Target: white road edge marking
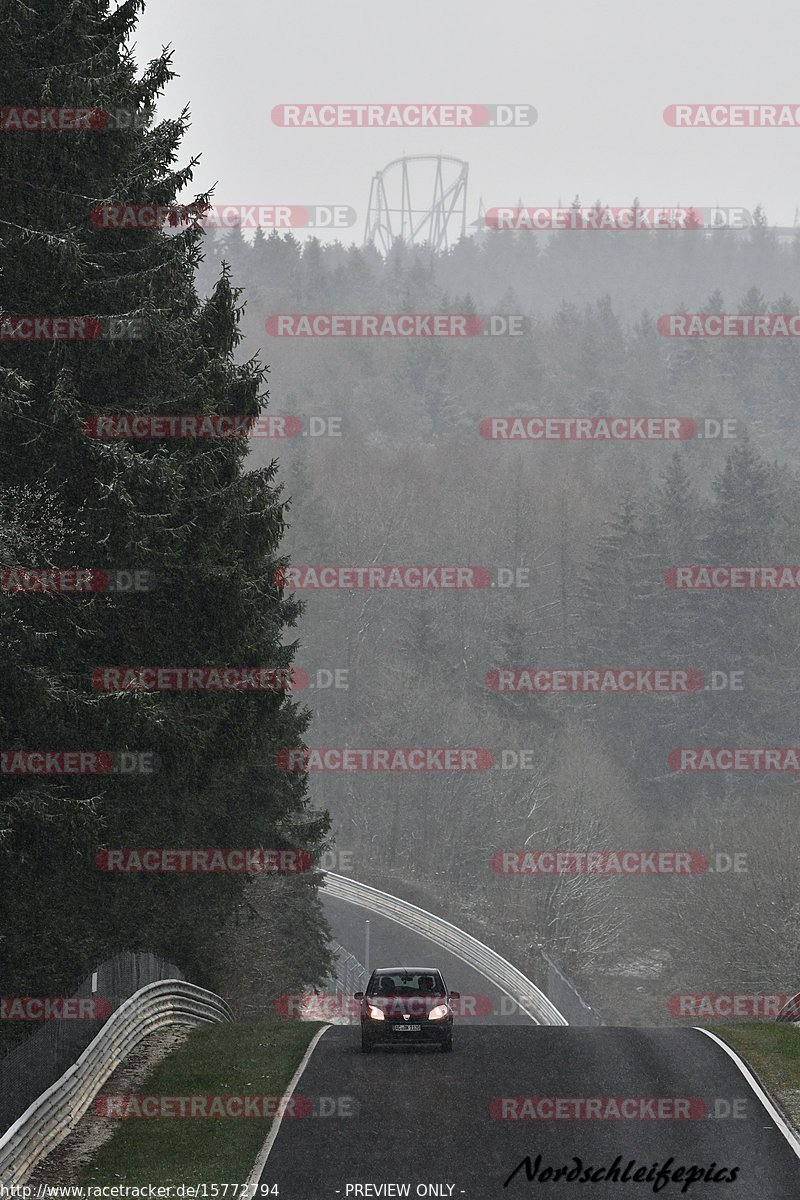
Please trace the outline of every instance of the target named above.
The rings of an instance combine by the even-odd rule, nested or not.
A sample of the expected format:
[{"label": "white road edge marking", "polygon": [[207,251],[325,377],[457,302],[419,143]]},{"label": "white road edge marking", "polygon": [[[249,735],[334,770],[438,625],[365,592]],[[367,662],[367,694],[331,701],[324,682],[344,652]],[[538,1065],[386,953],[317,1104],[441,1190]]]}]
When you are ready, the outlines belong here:
[{"label": "white road edge marking", "polygon": [[[279,1132],[283,1117],[283,1112],[279,1112],[274,1118],[267,1138],[247,1179],[243,1195],[248,1196],[256,1196],[259,1182],[269,1156]],[[286,1100],[291,1098],[318,1041],[332,1026],[326,1025],[315,1034],[308,1047],[288,1086],[282,1094]]]},{"label": "white road edge marking", "polygon": [[790,1127],[785,1119],[775,1106],[756,1078],[749,1069],[746,1064],[731,1047],[711,1031],[697,1027],[693,1027],[713,1040],[722,1048],[735,1063],[775,1123],[798,1157],[800,1157],[800,1139],[795,1131]]}]

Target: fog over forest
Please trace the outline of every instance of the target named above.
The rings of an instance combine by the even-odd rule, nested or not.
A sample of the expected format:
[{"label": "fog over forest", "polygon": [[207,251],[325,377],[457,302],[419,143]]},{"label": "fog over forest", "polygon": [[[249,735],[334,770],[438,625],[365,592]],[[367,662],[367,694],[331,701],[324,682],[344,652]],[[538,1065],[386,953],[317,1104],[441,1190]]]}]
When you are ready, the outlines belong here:
[{"label": "fog over forest", "polygon": [[[798,673],[787,651],[800,637],[795,595],[787,590],[684,592],[665,583],[665,572],[679,564],[788,564],[800,561],[797,400],[800,356],[795,340],[669,338],[658,332],[663,313],[796,313],[800,239],[776,233],[756,207],[756,226],[745,231],[515,233],[491,230],[461,240],[447,253],[397,243],[384,259],[376,250],[277,233],[209,235],[198,284],[209,291],[224,259],[244,302],[242,359],[257,353],[269,364],[270,412],[317,419],[317,437],[253,440],[250,463],[262,467],[276,455],[291,503],[287,547],[290,564],[478,564],[513,585],[465,591],[297,590],[304,605],[298,662],[306,669],[346,670],[349,687],[301,694],[314,711],[308,746],[485,746],[495,752],[529,750],[533,767],[458,774],[310,773],[311,796],[333,814],[336,846],[354,852],[357,877],[440,900],[536,968],[542,946],[613,1021],[668,1022],[667,995],[695,988],[699,962],[707,991],[792,991],[796,958],[798,847],[791,776],[769,773],[671,769],[669,752],[682,747],[792,746]],[[458,338],[278,337],[267,334],[267,320],[278,313],[515,313],[528,318],[521,336]],[[593,848],[689,851],[720,858],[717,872],[691,877],[506,876],[490,868],[492,854],[500,849],[570,851]],[[486,679],[495,668],[593,668],[681,668],[702,672],[704,687],[683,695],[571,695],[493,692]],[[689,418],[699,435],[670,441],[545,441],[486,437],[491,416]]]}]

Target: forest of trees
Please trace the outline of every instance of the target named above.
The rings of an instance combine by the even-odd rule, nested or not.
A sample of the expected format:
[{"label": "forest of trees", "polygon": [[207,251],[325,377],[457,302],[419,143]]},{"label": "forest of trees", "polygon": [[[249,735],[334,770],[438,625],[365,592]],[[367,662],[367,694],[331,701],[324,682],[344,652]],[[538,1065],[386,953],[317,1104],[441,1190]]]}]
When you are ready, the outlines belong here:
[{"label": "forest of trees", "polygon": [[[5,11],[0,59],[5,94],[30,107],[83,104],[138,117],[117,129],[4,134],[0,148],[0,324],[18,316],[83,315],[137,319],[138,336],[84,341],[3,341],[0,368],[0,541],[3,567],[151,571],[157,586],[141,593],[0,594],[3,701],[0,707],[0,749],[142,751],[157,753],[161,768],[153,775],[0,775],[0,976],[3,994],[58,994],[75,984],[102,959],[119,950],[150,950],[178,963],[189,979],[218,986],[229,971],[227,929],[246,909],[246,878],[241,874],[120,875],[97,870],[96,853],[107,847],[306,847],[315,857],[323,847],[328,817],[311,809],[303,779],[276,769],[279,746],[302,742],[308,714],[286,693],[100,691],[92,686],[92,671],[101,666],[287,666],[292,662],[298,605],[276,589],[272,575],[282,561],[286,503],[271,467],[245,470],[246,441],[235,439],[108,442],[87,436],[83,423],[97,414],[120,412],[258,414],[264,405],[263,368],[256,360],[238,361],[239,300],[226,272],[219,273],[209,296],[200,300],[193,284],[202,238],[193,230],[172,238],[150,229],[111,234],[93,227],[88,214],[96,203],[139,199],[170,203],[191,180],[193,164],[177,165],[188,114],[155,124],[144,119],[173,75],[168,54],[138,73],[128,44],[143,4],[130,0],[113,9],[103,0],[77,0],[66,19],[59,6],[33,1]],[[316,870],[293,880],[294,930],[279,933],[288,986],[323,977],[328,964],[325,927],[316,895]]]},{"label": "forest of trees", "polygon": [[[390,253],[257,231],[255,238],[93,227],[91,207],[112,202],[171,204],[191,186],[193,164],[177,164],[188,115],[60,136],[33,131],[0,141],[0,322],[22,315],[89,315],[138,321],[135,338],[2,343],[0,369],[0,539],[2,566],[149,570],[161,586],[137,594],[0,595],[4,684],[0,749],[153,750],[162,764],[154,776],[0,777],[0,973],[6,993],[57,992],[116,949],[149,949],[177,961],[190,977],[215,984],[225,973],[230,924],[251,911],[242,875],[116,877],[95,869],[96,851],[112,846],[305,846],[317,859],[332,831],[362,879],[436,897],[535,972],[539,946],[551,951],[610,1020],[667,1020],[666,995],[680,989],[797,991],[797,776],[769,772],[694,774],[671,771],[667,755],[678,746],[791,746],[795,739],[797,597],[792,591],[685,594],[666,587],[663,572],[678,563],[800,564],[799,355],[797,340],[672,340],[659,335],[658,315],[675,311],[794,312],[800,241],[780,240],[759,209],[750,231],[531,235],[481,232],[440,255],[398,244]],[[49,3],[14,4],[0,50],[8,93],[27,105],[83,103],[140,114],[150,111],[173,75],[168,55],[137,73],[128,45],[142,1],[74,0],[67,28]],[[92,688],[92,670],[102,665],[292,665],[348,671],[349,688],[304,694],[107,693]],[[748,871],[672,878],[500,877],[489,866],[495,851],[527,847],[553,850],[655,848],[746,854]],[[742,674],[743,687],[678,696],[535,696],[494,694],[485,679],[494,667],[669,667]],[[523,337],[292,340],[266,334],[271,313],[328,312],[524,314],[531,323]],[[473,746],[533,753],[533,767],[471,773],[302,775],[278,769],[278,750],[309,746]],[[734,438],[673,443],[490,443],[478,426],[489,415],[668,416],[735,421]],[[259,414],[269,397],[269,412],[337,419],[339,436],[242,440],[105,441],[85,436],[88,418],[113,412]],[[528,572],[525,586],[453,592],[344,591],[294,596],[275,572],[284,564],[470,564]],[[323,979],[329,960],[315,872],[277,884],[292,921],[275,933],[288,987]],[[619,1005],[619,977],[645,981]]]},{"label": "forest of trees", "polygon": [[[431,745],[534,749],[535,769],[405,776],[358,772],[312,774],[311,794],[333,813],[338,846],[354,852],[356,875],[379,885],[414,886],[535,966],[538,945],[553,953],[611,1020],[669,1021],[665,997],[675,991],[797,990],[797,891],[796,775],[761,772],[680,773],[669,769],[668,752],[680,746],[792,746],[796,743],[796,649],[800,635],[796,592],[684,593],[665,587],[664,573],[672,564],[800,564],[797,398],[800,361],[796,341],[674,341],[658,335],[656,317],[670,311],[793,312],[799,245],[780,241],[761,218],[748,233],[558,234],[547,246],[525,234],[494,233],[462,241],[448,255],[397,245],[385,262],[374,251],[259,232],[250,243],[237,233],[210,240],[199,277],[202,291],[224,258],[246,302],[244,348],[268,359],[273,411],[339,417],[341,436],[252,441],[251,464],[266,465],[278,454],[290,498],[288,543],[297,564],[467,564],[528,569],[528,587],[445,593],[368,591],[303,592],[303,666],[349,669],[349,690],[317,693],[309,745],[357,747]],[[524,846],[542,849],[682,849],[745,854],[748,870],[684,878],[501,877],[489,868],[493,851]],[[478,433],[481,418],[496,414],[677,416],[736,420],[733,439],[671,443],[492,443]],[[740,674],[740,687],[661,697],[497,695],[485,686],[488,671],[500,667],[681,667]],[[465,339],[276,338],[264,333],[271,313],[441,312],[525,313],[533,322],[527,336]],[[624,1000],[615,981],[627,971]]]}]

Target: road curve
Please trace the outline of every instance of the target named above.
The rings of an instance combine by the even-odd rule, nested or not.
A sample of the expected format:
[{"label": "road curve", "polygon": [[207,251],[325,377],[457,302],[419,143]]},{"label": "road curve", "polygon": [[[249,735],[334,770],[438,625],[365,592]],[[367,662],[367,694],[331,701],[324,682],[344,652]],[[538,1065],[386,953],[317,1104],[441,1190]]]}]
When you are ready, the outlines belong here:
[{"label": "road curve", "polygon": [[471,998],[475,998],[474,1015],[470,1017],[470,1023],[489,1024],[532,1024],[532,1018],[520,1010],[508,995],[476,969],[468,965],[454,954],[434,944],[422,934],[410,930],[390,919],[370,913],[350,902],[333,897],[322,888],[320,894],[333,939],[354,955],[360,962],[364,962],[365,918],[370,919],[371,966],[402,964],[439,967],[449,987],[462,993],[468,1003]]},{"label": "road curve", "polygon": [[[725,1051],[696,1030],[528,1026],[471,1025],[457,1029],[453,1054],[445,1055],[432,1048],[394,1047],[362,1055],[357,1027],[330,1027],[317,1044],[298,1083],[296,1096],[309,1098],[313,1115],[283,1120],[261,1177],[262,1184],[278,1185],[280,1200],[331,1200],[398,1195],[452,1197],[456,1200],[491,1200],[495,1197],[597,1198],[601,1200],[631,1200],[656,1194],[664,1200],[686,1195],[696,1200],[799,1200],[800,1160]],[[498,1097],[549,1098],[643,1097],[643,1111],[652,1113],[655,1096],[692,1115],[688,1118],[610,1119],[605,1105],[602,1118],[555,1119],[540,1105],[538,1119],[498,1119]],[[734,1182],[693,1182],[685,1192],[682,1177],[655,1191],[653,1182],[613,1179],[587,1185],[547,1178],[546,1168],[568,1168],[611,1169],[618,1158],[617,1173],[664,1165],[671,1156],[670,1171],[694,1166],[724,1177],[738,1167]],[[535,1170],[538,1176],[529,1182],[524,1165],[526,1155]],[[517,1107],[507,1101],[505,1113],[526,1111]]]}]

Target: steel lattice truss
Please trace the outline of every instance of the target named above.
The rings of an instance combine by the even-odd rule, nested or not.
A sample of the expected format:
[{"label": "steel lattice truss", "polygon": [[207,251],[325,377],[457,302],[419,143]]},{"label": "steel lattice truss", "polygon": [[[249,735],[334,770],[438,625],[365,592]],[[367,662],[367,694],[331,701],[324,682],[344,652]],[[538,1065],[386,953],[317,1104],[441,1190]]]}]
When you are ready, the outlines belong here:
[{"label": "steel lattice truss", "polygon": [[427,244],[433,252],[445,250],[466,233],[466,216],[468,164],[460,159],[439,155],[421,155],[398,158],[376,173],[372,180],[365,233],[365,244],[373,244],[385,254],[401,238],[409,245]]}]

